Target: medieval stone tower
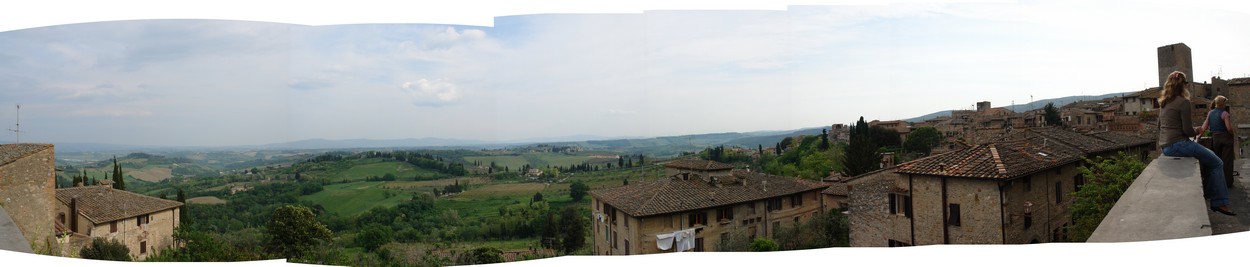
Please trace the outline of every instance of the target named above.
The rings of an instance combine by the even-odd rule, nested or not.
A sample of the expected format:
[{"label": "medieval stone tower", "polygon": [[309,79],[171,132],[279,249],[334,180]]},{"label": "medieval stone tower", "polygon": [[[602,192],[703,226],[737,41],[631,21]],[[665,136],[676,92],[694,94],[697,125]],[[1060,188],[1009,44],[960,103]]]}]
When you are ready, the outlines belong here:
[{"label": "medieval stone tower", "polygon": [[1183,43],[1162,46],[1157,49],[1158,57],[1159,79],[1159,87],[1162,88],[1168,75],[1173,71],[1180,71],[1186,74],[1187,80],[1192,83],[1193,81],[1193,66],[1192,62],[1191,49]]}]

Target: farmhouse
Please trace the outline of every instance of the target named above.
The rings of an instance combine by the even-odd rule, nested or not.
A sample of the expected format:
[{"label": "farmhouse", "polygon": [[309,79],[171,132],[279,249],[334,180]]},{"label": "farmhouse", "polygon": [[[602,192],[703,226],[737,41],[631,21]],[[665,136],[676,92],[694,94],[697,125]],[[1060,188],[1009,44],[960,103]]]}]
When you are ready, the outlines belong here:
[{"label": "farmhouse", "polygon": [[151,197],[113,188],[107,185],[96,185],[56,189],[56,198],[59,204],[56,209],[56,226],[61,234],[93,238],[99,237],[119,240],[128,247],[132,258],[141,260],[173,245],[173,231],[180,224],[179,209],[184,205],[180,202]]},{"label": "farmhouse", "polygon": [[720,163],[696,160],[685,160],[666,163],[668,176],[659,179],[634,183],[621,187],[591,191],[594,231],[594,255],[625,255],[659,253],[682,251],[713,251],[714,244],[735,234],[744,234],[752,237],[771,234],[781,227],[789,227],[805,221],[821,212],[820,192],[830,185],[817,182],[731,169]]}]

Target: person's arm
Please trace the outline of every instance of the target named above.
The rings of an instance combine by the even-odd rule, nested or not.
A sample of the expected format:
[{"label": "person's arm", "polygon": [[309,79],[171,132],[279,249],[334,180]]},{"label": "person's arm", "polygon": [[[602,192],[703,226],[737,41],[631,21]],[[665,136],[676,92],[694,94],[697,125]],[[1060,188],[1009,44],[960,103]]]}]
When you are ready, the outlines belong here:
[{"label": "person's arm", "polygon": [[[1202,136],[1209,128],[1209,119],[1204,119],[1202,125],[1196,128],[1195,127],[1196,136]],[[1208,112],[1208,116],[1205,118],[1209,118],[1210,113],[1215,111],[1216,110],[1211,110],[1213,111]]]},{"label": "person's arm", "polygon": [[1228,133],[1234,136],[1236,136],[1235,132],[1235,128],[1232,126],[1230,118],[1230,113],[1226,111],[1222,111],[1221,116],[1222,119],[1224,123]]},{"label": "person's arm", "polygon": [[1192,104],[1184,98],[1176,100],[1181,107],[1177,109],[1180,116],[1180,128],[1183,136],[1189,138],[1197,136],[1196,127],[1184,127],[1187,126],[1192,125]]}]

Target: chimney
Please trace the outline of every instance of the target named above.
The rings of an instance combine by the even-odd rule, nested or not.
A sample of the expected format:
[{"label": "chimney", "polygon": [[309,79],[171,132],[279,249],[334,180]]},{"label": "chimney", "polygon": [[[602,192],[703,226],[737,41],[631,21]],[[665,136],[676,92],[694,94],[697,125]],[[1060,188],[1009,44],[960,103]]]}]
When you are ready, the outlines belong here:
[{"label": "chimney", "polygon": [[766,180],[765,181],[761,181],[762,183],[762,187],[764,192],[765,191],[766,193],[767,189],[767,182]]}]

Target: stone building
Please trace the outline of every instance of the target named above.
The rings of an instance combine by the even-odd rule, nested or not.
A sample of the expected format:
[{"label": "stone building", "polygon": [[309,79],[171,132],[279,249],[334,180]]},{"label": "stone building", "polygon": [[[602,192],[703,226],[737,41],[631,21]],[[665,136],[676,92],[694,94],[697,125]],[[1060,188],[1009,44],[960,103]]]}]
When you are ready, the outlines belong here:
[{"label": "stone building", "polygon": [[693,246],[687,251],[714,251],[717,243],[734,235],[765,236],[773,234],[781,227],[790,227],[810,219],[821,212],[820,192],[830,186],[823,183],[733,169],[726,174],[701,175],[695,172],[678,172],[660,179],[635,183],[625,186],[591,191],[594,235],[594,255],[629,255],[674,252],[680,247],[668,240],[674,233],[689,232]]},{"label": "stone building", "polygon": [[871,127],[882,127],[880,128],[895,130],[900,136],[900,141],[906,141],[906,135],[910,132],[911,128],[907,121],[896,120],[886,121],[873,120],[867,124]]},{"label": "stone building", "polygon": [[174,245],[173,232],[180,222],[179,209],[184,205],[180,202],[151,197],[113,188],[108,185],[95,185],[56,189],[55,197],[58,202],[55,224],[66,234],[81,238],[107,238],[120,241],[128,247],[132,258],[138,261]]},{"label": "stone building", "polygon": [[682,175],[682,178],[688,178],[689,175],[698,175],[702,177],[711,177],[715,176],[720,177],[729,176],[730,172],[734,167],[731,165],[714,161],[689,159],[677,159],[664,164],[666,176],[671,176]]},{"label": "stone building", "polygon": [[54,196],[55,184],[54,149],[52,145],[46,144],[6,144],[0,146],[0,204],[11,218],[26,240],[37,247],[44,245],[44,241],[53,236],[54,228],[51,224],[56,204]]},{"label": "stone building", "polygon": [[1250,137],[1250,77],[1229,79],[1226,83],[1228,87],[1228,105],[1230,106],[1231,118],[1234,123],[1234,127],[1239,128],[1237,134],[1243,137]]},{"label": "stone building", "polygon": [[1145,158],[1153,147],[1153,140],[1111,132],[1084,134],[1053,128],[1033,128],[1015,132],[1005,140],[978,145],[962,150],[927,157],[849,179],[851,245],[864,247],[942,244],[1014,244],[1067,241],[1067,233],[1062,229],[1072,222],[1067,209],[1072,202],[1070,194],[1080,188],[1084,182],[1078,171],[1082,157],[1104,156],[1123,151]]}]

